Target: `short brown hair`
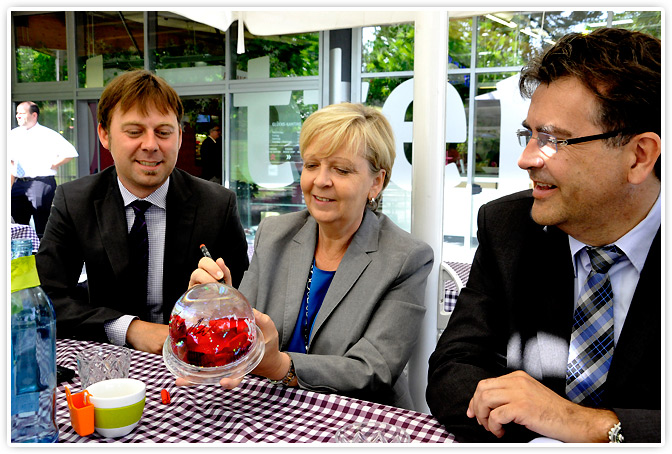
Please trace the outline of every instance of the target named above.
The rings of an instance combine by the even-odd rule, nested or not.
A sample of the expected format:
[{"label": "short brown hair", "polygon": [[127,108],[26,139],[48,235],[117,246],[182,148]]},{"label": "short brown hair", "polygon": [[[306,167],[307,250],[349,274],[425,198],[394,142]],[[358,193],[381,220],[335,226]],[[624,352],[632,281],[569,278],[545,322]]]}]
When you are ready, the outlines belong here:
[{"label": "short brown hair", "polygon": [[341,103],[327,106],[313,113],[305,121],[300,132],[300,147],[302,159],[307,147],[316,140],[326,145],[321,151],[322,156],[328,156],[344,147],[352,151],[356,155],[361,155],[368,161],[371,172],[376,174],[380,169],[385,170],[383,189],[389,184],[393,164],[396,156],[394,138],[392,128],[385,116],[377,109],[359,104]]},{"label": "short brown hair", "polygon": [[108,83],[101,96],[97,110],[98,122],[108,132],[111,119],[115,108],[119,107],[121,113],[125,113],[136,105],[142,115],[147,115],[149,107],[153,107],[163,114],[175,113],[179,125],[183,115],[183,105],[177,93],[166,81],[147,70],[135,70],[119,75]]},{"label": "short brown hair", "polygon": [[[571,33],[564,36],[554,45],[533,59],[522,69],[519,84],[520,93],[529,99],[539,84],[547,85],[564,77],[573,77],[582,82],[595,96],[599,107],[594,123],[606,132],[622,130],[626,132],[607,142],[613,146],[625,145],[634,135],[651,131],[661,137],[661,40],[644,33],[615,28],[601,28],[589,34]],[[660,156],[655,166],[655,173],[660,179]]]}]

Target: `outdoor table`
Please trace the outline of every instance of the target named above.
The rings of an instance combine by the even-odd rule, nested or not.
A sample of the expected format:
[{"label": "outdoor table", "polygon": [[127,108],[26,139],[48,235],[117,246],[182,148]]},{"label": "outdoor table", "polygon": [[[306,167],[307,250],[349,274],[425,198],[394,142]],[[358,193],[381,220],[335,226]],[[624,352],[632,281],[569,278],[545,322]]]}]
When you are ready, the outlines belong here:
[{"label": "outdoor table", "polygon": [[[264,378],[248,375],[237,389],[227,391],[218,385],[175,386],[175,378],[164,365],[162,356],[133,350],[129,377],[141,380],[146,384],[146,403],[141,421],[130,434],[116,439],[104,438],[96,433],[81,438],[71,425],[65,394],[65,384],[74,394],[81,391],[78,375],[58,385],[56,419],[59,429],[59,442],[120,443],[213,443],[236,442],[271,443],[329,443],[338,429],[350,423],[372,421],[389,423],[406,430],[412,443],[453,443],[455,438],[431,415],[333,394],[325,394],[289,387],[274,385]],[[57,343],[57,364],[76,370],[76,355],[79,351],[98,344],[94,342],[59,339]],[[163,389],[169,390],[171,399],[169,404],[162,404],[161,393]]]}]

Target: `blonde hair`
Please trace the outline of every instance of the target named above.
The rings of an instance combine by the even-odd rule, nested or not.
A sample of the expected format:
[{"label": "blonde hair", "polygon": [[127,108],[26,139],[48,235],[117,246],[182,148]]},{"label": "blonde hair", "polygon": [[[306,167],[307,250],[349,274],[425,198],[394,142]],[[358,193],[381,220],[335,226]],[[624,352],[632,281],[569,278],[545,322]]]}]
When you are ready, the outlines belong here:
[{"label": "blonde hair", "polygon": [[341,103],[327,106],[313,113],[305,121],[300,132],[300,143],[301,157],[304,158],[304,153],[308,146],[315,142],[323,145],[319,152],[321,156],[328,156],[343,148],[363,157],[368,161],[371,172],[375,174],[381,170],[385,170],[383,190],[390,181],[392,167],[396,156],[394,138],[391,126],[383,114],[377,109],[359,104]]}]

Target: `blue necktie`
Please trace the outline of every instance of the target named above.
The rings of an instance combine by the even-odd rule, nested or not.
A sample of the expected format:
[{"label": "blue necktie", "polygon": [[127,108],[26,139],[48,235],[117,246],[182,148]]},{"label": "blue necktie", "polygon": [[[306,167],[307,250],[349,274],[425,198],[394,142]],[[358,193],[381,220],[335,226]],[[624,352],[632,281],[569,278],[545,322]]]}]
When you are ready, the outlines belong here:
[{"label": "blue necktie", "polygon": [[592,406],[599,406],[602,400],[602,396],[614,349],[613,292],[607,270],[624,254],[616,245],[607,247],[587,248],[587,252],[590,258],[592,269],[582,289],[575,312],[569,352],[566,385],[567,396],[575,403],[583,403]]},{"label": "blue necktie", "polygon": [[146,305],[147,297],[147,284],[149,253],[148,231],[145,216],[145,211],[152,205],[149,201],[136,200],[130,204],[135,214],[135,219],[128,236],[129,254],[133,280],[134,280],[137,287],[133,289],[134,299],[139,301]]}]

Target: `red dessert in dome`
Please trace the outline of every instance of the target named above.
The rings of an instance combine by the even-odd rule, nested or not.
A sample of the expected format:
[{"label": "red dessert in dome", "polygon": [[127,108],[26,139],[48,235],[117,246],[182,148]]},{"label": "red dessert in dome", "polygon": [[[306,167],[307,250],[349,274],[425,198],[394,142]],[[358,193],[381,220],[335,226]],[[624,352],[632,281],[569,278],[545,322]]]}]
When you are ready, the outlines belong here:
[{"label": "red dessert in dome", "polygon": [[194,325],[187,327],[184,319],[178,315],[172,314],[169,324],[171,349],[178,359],[186,363],[200,367],[214,367],[228,365],[245,356],[252,346],[254,335],[253,323],[247,318],[225,318],[214,320],[200,320]]}]

